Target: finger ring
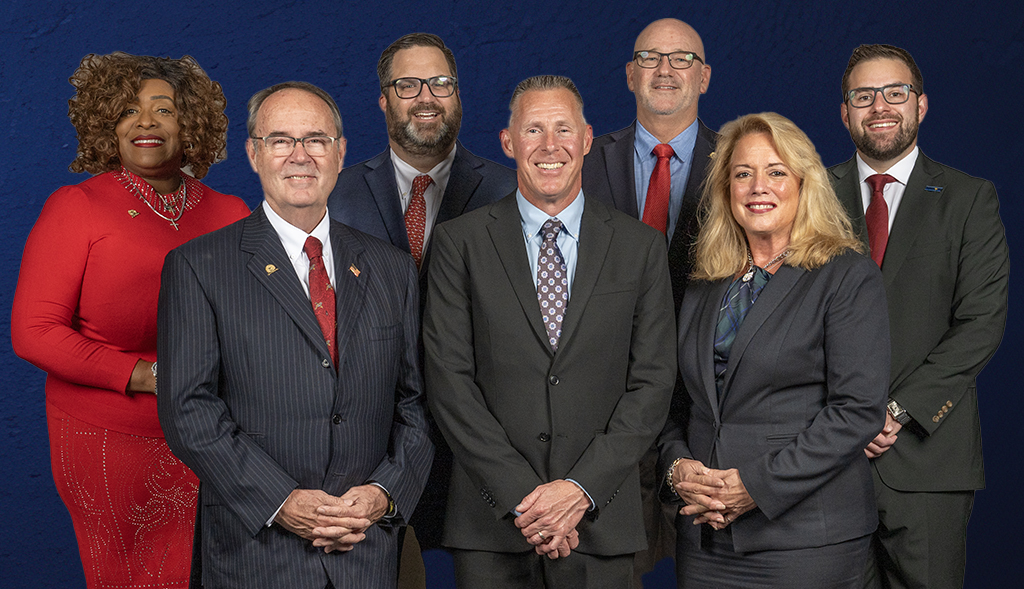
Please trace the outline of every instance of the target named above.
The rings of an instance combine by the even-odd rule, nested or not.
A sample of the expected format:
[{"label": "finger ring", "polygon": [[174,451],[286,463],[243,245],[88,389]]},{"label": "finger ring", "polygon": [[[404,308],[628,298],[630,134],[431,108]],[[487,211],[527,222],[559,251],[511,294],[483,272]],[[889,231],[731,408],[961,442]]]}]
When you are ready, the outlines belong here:
[{"label": "finger ring", "polygon": [[540,538],[542,540],[546,539],[542,531],[538,531],[537,534]]}]

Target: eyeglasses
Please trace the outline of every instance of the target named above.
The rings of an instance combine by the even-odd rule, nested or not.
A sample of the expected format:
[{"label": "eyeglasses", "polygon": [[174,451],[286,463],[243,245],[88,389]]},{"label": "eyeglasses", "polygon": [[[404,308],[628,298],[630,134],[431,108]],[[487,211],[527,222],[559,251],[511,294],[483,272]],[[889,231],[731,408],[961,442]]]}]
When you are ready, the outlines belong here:
[{"label": "eyeglasses", "polygon": [[847,94],[847,100],[850,106],[857,108],[865,108],[870,106],[874,103],[876,93],[880,93],[887,104],[895,105],[906,103],[909,99],[910,92],[919,92],[908,84],[893,84],[887,86],[874,88],[870,87],[857,88],[850,90]]},{"label": "eyeglasses", "polygon": [[272,135],[264,137],[251,137],[254,141],[258,140],[263,142],[268,152],[274,156],[286,156],[292,153],[297,143],[301,143],[307,155],[317,157],[327,155],[334,144],[339,138],[322,135],[310,136],[299,138],[280,135]]},{"label": "eyeglasses", "polygon": [[669,53],[669,54],[648,50],[634,52],[633,59],[636,64],[641,68],[650,69],[656,68],[660,65],[662,57],[668,57],[669,65],[674,69],[681,70],[690,68],[693,64],[695,60],[704,63],[702,59],[693,52],[686,51]]},{"label": "eyeglasses", "polygon": [[457,79],[454,77],[441,75],[426,79],[421,79],[412,77],[398,78],[382,86],[382,90],[386,90],[389,87],[394,87],[396,95],[400,98],[407,99],[415,98],[420,95],[422,87],[425,84],[433,96],[439,98],[445,98],[453,95],[457,86]]}]

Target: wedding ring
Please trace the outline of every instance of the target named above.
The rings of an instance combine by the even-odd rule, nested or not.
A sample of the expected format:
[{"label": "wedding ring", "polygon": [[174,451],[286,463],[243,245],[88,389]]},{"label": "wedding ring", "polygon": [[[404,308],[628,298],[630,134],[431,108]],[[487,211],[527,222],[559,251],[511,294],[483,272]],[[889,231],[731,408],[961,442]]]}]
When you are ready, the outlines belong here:
[{"label": "wedding ring", "polygon": [[540,538],[542,540],[546,539],[542,531],[538,531],[537,534]]}]

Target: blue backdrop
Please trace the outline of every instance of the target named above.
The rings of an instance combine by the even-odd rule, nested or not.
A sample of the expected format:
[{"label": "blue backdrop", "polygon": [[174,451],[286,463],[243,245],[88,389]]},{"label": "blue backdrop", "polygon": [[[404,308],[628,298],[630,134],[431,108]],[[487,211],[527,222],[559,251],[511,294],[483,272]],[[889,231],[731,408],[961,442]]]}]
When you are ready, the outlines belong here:
[{"label": "blue backdrop", "polygon": [[[85,587],[70,520],[55,491],[50,471],[44,410],[43,373],[12,355],[8,317],[25,239],[47,196],[58,187],[86,179],[67,170],[77,143],[67,116],[67,100],[74,89],[66,82],[84,54],[116,51],[177,57],[190,53],[225,90],[230,121],[228,161],[213,167],[205,181],[215,189],[243,197],[251,207],[260,203],[259,185],[244,156],[245,100],[258,89],[291,78],[321,85],[337,99],[344,117],[350,165],[376,154],[387,144],[383,116],[377,105],[376,62],[382,49],[399,35],[418,30],[439,34],[456,53],[464,110],[461,139],[474,153],[505,163],[496,135],[507,119],[507,102],[517,81],[534,74],[563,74],[574,78],[586,102],[586,114],[596,136],[631,124],[636,106],[625,85],[624,67],[637,34],[649,21],[669,15],[688,21],[701,33],[713,73],[708,94],[701,98],[700,116],[713,129],[744,113],[774,110],[794,120],[812,138],[827,166],[850,158],[854,149],[839,118],[840,78],[852,48],[861,43],[893,43],[911,51],[924,73],[930,108],[919,137],[922,150],[936,160],[996,182],[1013,259],[1010,317],[1003,345],[978,382],[989,487],[978,495],[969,533],[968,587],[1016,586],[1020,542],[1015,539],[1024,519],[1016,508],[1022,446],[1012,396],[1022,344],[1021,313],[1014,296],[1020,286],[1022,208],[1014,181],[1022,165],[1020,100],[1024,44],[1024,3],[981,0],[968,11],[963,2],[817,2],[719,1],[688,8],[653,2],[492,2],[446,1],[326,2],[249,0],[243,3],[177,2],[158,7],[154,3],[117,0],[100,3],[11,0],[0,12],[0,233],[7,245],[0,253],[0,437],[3,443],[0,488],[0,584],[6,587]],[[443,557],[429,560],[434,587],[452,586]],[[648,580],[648,587],[674,587],[666,569]]]}]

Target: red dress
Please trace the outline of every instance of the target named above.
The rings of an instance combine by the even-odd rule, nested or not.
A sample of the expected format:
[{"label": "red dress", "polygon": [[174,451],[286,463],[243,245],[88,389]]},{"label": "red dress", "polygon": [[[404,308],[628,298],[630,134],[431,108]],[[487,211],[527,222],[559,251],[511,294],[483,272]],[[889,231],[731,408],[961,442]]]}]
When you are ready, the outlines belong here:
[{"label": "red dress", "polygon": [[187,587],[198,484],[196,477],[169,452],[158,422],[155,395],[125,393],[137,360],[156,361],[157,304],[163,259],[169,251],[191,239],[246,217],[249,211],[241,199],[215,192],[196,181],[189,181],[188,200],[195,208],[185,210],[175,229],[107,172],[79,184],[58,189],[46,202],[26,244],[12,312],[11,329],[15,353],[46,372],[46,400],[53,474],[59,493],[72,516],[88,587]]}]

